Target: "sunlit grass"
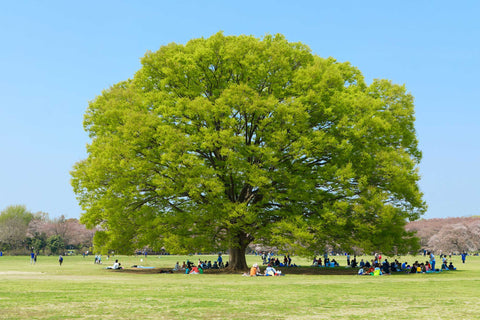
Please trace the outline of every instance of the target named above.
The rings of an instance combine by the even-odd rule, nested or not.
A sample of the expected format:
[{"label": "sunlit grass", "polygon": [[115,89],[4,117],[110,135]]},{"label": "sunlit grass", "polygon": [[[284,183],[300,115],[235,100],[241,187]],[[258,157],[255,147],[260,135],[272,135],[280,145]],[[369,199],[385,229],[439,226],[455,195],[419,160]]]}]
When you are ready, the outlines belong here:
[{"label": "sunlit grass", "polygon": [[[28,257],[18,257],[2,256],[0,260],[0,319],[233,319],[327,319],[331,318],[354,319],[381,319],[385,318],[404,319],[428,318],[477,319],[480,312],[478,301],[480,294],[480,257],[468,257],[465,265],[460,264],[460,257],[454,257],[453,261],[459,271],[434,274],[407,274],[377,277],[363,276],[330,276],[294,275],[286,273],[285,277],[243,277],[239,274],[228,275],[136,274],[106,270],[105,266],[113,264],[114,258],[103,257],[103,265],[93,264],[93,257],[65,257],[64,263],[60,268],[56,257],[40,256],[36,265],[31,265]],[[125,267],[137,265],[160,267],[173,267],[176,261],[216,260],[216,256],[150,256],[146,257],[120,256],[119,259]],[[248,256],[249,264],[262,261],[259,256]],[[295,258],[294,262],[301,265],[309,265],[310,261]],[[424,257],[406,257],[409,262],[416,260],[422,261]],[[345,257],[335,257],[341,264],[345,265]]]}]

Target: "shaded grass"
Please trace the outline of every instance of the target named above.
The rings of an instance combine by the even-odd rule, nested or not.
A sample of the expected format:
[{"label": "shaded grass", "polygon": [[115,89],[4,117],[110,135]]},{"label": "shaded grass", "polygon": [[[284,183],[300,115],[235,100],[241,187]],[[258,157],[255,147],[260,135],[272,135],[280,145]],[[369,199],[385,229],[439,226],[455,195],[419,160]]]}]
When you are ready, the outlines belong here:
[{"label": "shaded grass", "polygon": [[[27,257],[0,257],[0,319],[162,319],[236,319],[259,318],[288,319],[320,319],[337,318],[356,319],[375,318],[415,319],[419,317],[477,319],[480,311],[478,300],[480,292],[480,258],[471,256],[463,266],[456,256],[454,262],[462,270],[437,274],[399,275],[379,277],[340,275],[336,276],[294,275],[286,273],[286,277],[243,277],[238,274],[196,275],[172,274],[141,274],[123,273],[104,269],[105,265],[95,265],[92,258],[66,257],[62,267],[58,266],[57,257],[40,257],[36,265],[30,265]],[[206,259],[215,260],[215,256],[184,257],[168,256],[142,258],[121,256],[120,260],[124,266],[139,264],[160,267],[172,267],[176,261]],[[248,256],[249,263],[260,262],[260,257]],[[307,261],[299,260],[295,263],[306,265]],[[339,263],[346,265],[341,258]],[[412,261],[418,258],[408,258]]]}]

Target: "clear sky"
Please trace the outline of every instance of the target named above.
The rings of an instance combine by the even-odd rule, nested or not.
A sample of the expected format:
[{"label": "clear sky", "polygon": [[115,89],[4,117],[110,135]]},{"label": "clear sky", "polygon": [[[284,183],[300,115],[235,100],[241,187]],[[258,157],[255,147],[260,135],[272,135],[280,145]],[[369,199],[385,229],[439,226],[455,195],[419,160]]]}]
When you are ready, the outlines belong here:
[{"label": "clear sky", "polygon": [[319,56],[350,62],[361,70],[369,83],[375,78],[385,78],[406,86],[408,91],[414,95],[416,107],[416,127],[423,158],[420,168],[422,178],[420,185],[429,206],[425,218],[479,215],[480,190],[480,98],[478,80],[480,76],[480,1],[249,1],[7,1],[1,4],[0,16],[0,211],[9,205],[24,204],[31,212],[44,211],[55,217],[62,215],[77,219],[81,213],[70,184],[70,171],[74,163],[87,157],[85,147],[89,140],[82,126],[83,116],[90,100],[115,83],[130,78],[140,67],[140,59],[147,50],[154,51],[170,42],[185,43],[191,38],[208,37],[222,29],[226,35],[248,34],[260,37],[266,34],[283,33],[289,41],[305,43]]}]

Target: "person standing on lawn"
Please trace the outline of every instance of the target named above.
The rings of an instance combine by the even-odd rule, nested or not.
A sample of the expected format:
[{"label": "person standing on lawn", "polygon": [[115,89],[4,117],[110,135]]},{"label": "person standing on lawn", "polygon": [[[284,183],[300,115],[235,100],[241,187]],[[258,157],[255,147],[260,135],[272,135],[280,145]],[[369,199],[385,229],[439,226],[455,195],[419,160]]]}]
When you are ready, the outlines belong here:
[{"label": "person standing on lawn", "polygon": [[464,251],[461,255],[462,263],[464,264],[466,259],[467,253]]},{"label": "person standing on lawn", "polygon": [[435,271],[435,257],[433,253],[434,252],[430,252],[428,253],[430,257],[430,262],[432,270],[433,271]]}]

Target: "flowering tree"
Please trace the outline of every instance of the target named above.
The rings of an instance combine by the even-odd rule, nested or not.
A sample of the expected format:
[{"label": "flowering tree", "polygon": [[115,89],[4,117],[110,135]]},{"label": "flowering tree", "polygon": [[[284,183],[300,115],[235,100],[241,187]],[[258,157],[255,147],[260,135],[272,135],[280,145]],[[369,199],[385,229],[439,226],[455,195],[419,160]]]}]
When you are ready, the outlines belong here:
[{"label": "flowering tree", "polygon": [[408,224],[405,228],[410,231],[415,231],[420,238],[422,246],[426,249],[444,253],[459,253],[465,251],[476,251],[480,249],[480,217],[458,217],[454,218],[419,220]]},{"label": "flowering tree", "polygon": [[[88,229],[76,219],[66,219],[63,215],[54,219],[49,219],[48,214],[39,212],[35,214],[33,220],[29,223],[27,235],[30,239],[37,239],[36,244],[38,245],[40,240],[45,240],[53,236],[60,237],[64,245],[67,246],[72,245],[76,247],[85,246],[90,247],[92,244],[93,237],[95,233],[95,229]],[[35,248],[38,250],[41,248]]]}]

